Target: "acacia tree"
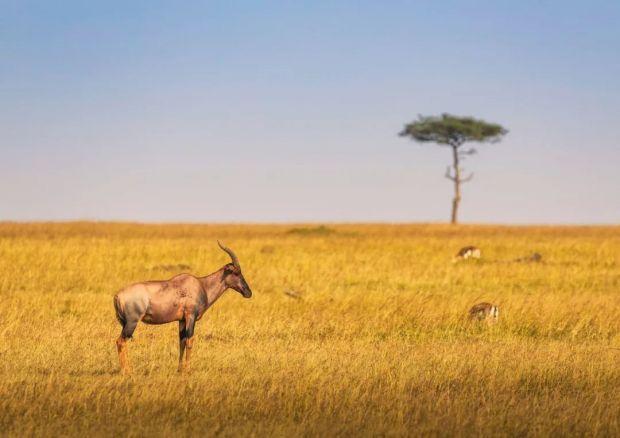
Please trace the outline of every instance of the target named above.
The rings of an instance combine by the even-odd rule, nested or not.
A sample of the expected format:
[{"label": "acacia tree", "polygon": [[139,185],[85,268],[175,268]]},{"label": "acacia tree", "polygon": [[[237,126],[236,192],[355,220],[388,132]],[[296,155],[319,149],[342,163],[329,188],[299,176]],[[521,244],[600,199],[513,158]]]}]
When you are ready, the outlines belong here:
[{"label": "acacia tree", "polygon": [[463,170],[459,165],[466,156],[475,154],[476,150],[472,148],[466,149],[461,148],[467,142],[498,142],[508,131],[499,124],[490,123],[470,117],[459,117],[448,114],[443,114],[439,116],[418,116],[418,119],[406,125],[399,135],[405,137],[409,137],[416,141],[424,143],[433,143],[452,148],[453,167],[447,166],[445,177],[454,182],[454,196],[452,203],[451,223],[456,225],[459,205],[461,199],[461,184],[470,181],[473,177],[473,173],[463,178]]}]

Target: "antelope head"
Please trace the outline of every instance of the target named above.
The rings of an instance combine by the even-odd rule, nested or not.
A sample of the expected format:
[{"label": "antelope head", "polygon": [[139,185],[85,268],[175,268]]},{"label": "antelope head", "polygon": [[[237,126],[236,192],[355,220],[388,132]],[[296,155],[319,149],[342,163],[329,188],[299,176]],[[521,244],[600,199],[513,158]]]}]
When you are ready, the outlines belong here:
[{"label": "antelope head", "polygon": [[231,249],[223,245],[218,241],[219,247],[230,256],[232,263],[227,264],[224,268],[224,273],[223,280],[227,288],[231,288],[240,293],[243,297],[248,298],[252,297],[252,292],[241,271],[241,268],[237,257]]}]

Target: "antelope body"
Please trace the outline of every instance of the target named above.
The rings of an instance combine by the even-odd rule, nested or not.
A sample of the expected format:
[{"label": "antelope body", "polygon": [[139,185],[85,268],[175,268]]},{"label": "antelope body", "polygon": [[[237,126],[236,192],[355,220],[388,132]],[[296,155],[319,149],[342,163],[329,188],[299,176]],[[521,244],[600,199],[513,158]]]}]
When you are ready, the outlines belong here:
[{"label": "antelope body", "polygon": [[480,320],[480,321],[485,320],[490,323],[494,323],[497,322],[499,315],[499,310],[498,306],[487,302],[483,302],[475,305],[469,310],[469,318],[473,320],[473,319]]},{"label": "antelope body", "polygon": [[218,240],[219,247],[230,255],[232,262],[206,277],[198,277],[188,274],[181,274],[165,281],[149,281],[133,284],[124,288],[114,296],[114,304],[117,318],[122,326],[122,331],[116,342],[120,365],[122,373],[129,371],[127,356],[127,340],[131,338],[139,321],[149,324],[162,324],[178,321],[180,349],[178,371],[189,368],[195,324],[203,315],[227,289],[234,289],[246,298],[251,298],[252,292],[241,272],[239,261],[233,251],[222,245]]}]

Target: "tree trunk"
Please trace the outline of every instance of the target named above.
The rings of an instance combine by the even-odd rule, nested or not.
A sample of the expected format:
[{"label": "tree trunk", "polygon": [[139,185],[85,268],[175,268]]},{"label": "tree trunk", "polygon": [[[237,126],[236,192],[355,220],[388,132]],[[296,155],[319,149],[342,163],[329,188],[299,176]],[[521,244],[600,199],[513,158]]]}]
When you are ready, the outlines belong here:
[{"label": "tree trunk", "polygon": [[454,186],[454,197],[452,201],[451,224],[457,224],[458,220],[458,209],[461,198],[460,187],[461,180],[460,175],[458,150],[457,146],[452,146],[453,152]]}]

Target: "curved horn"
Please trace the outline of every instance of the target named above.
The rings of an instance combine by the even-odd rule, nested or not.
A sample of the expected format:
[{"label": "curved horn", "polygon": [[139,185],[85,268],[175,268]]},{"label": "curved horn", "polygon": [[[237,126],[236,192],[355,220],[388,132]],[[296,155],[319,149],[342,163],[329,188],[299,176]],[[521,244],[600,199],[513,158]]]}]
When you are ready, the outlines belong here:
[{"label": "curved horn", "polygon": [[231,258],[232,262],[234,266],[240,269],[240,266],[239,261],[237,257],[231,249],[225,246],[218,240],[217,242],[220,248],[228,254]]}]

